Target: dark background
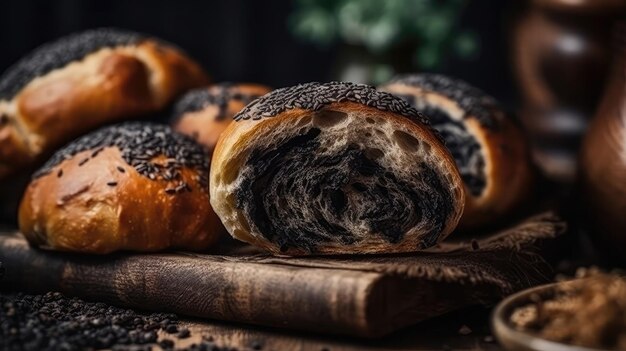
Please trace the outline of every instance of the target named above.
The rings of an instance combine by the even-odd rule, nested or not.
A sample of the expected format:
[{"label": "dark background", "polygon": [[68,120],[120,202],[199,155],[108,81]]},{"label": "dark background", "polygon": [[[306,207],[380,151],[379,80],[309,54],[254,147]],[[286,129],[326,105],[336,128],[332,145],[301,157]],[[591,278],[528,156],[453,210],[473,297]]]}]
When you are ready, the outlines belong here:
[{"label": "dark background", "polygon": [[[167,0],[116,0],[100,1],[66,0],[50,1],[20,0],[3,2],[0,14],[0,72],[4,70],[29,51],[41,44],[72,32],[96,27],[113,26],[151,34],[177,44],[200,62],[216,81],[242,81],[263,83],[276,88],[309,81],[326,81],[331,79],[331,72],[338,53],[337,46],[323,49],[298,40],[287,29],[287,18],[293,8],[292,1],[223,0],[219,1]],[[471,1],[463,13],[462,25],[475,31],[480,39],[480,56],[470,61],[450,58],[439,71],[462,78],[490,93],[511,107],[516,97],[508,55],[508,30],[513,12],[509,1]]]}]

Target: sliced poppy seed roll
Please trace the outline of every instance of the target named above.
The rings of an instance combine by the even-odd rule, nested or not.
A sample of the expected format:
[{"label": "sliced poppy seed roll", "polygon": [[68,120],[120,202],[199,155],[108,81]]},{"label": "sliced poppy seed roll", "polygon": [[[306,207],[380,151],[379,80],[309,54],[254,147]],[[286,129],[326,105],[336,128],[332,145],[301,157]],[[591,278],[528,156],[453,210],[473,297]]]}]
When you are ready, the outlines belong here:
[{"label": "sliced poppy seed roll", "polygon": [[223,134],[214,153],[210,181],[212,205],[232,236],[278,254],[293,255],[326,254],[385,253],[417,251],[434,245],[453,231],[462,213],[464,202],[463,184],[452,156],[419,113],[400,99],[369,86],[338,82],[326,83],[310,83],[276,90],[254,101],[241,111]]},{"label": "sliced poppy seed roll", "polygon": [[184,134],[189,135],[207,148],[210,154],[212,154],[220,135],[232,121],[233,117],[249,103],[272,90],[268,87],[259,84],[243,83],[239,84],[233,83],[220,83],[206,88],[195,89],[182,96],[175,105],[171,123],[173,129]]},{"label": "sliced poppy seed roll", "polygon": [[34,166],[46,158],[60,146],[85,133],[104,125],[145,115],[162,109],[183,91],[208,84],[208,78],[198,65],[177,48],[160,40],[136,33],[114,29],[95,29],[68,36],[39,47],[4,72],[0,78],[0,178],[25,167]]},{"label": "sliced poppy seed roll", "polygon": [[32,244],[58,250],[103,254],[119,250],[153,251],[168,248],[179,248],[191,250],[202,250],[214,243],[222,231],[221,223],[210,207],[208,188],[209,156],[203,148],[189,137],[174,132],[167,126],[134,122],[107,127],[79,138],[60,150],[35,174],[24,195],[19,212],[19,228]]},{"label": "sliced poppy seed roll", "polygon": [[501,222],[524,202],[532,192],[533,173],[527,141],[520,127],[497,103],[492,97],[462,81],[435,74],[412,74],[398,77],[378,88],[402,98],[428,118],[432,126],[437,129],[444,139],[457,164],[467,190],[466,207],[460,224],[461,228],[475,228]]}]

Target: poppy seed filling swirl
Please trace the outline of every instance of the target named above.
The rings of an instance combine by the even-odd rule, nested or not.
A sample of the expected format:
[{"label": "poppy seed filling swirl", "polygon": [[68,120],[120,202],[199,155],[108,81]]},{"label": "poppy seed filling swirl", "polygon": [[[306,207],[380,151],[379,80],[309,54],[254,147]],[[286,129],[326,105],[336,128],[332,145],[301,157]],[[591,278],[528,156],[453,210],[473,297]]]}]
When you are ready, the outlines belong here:
[{"label": "poppy seed filling swirl", "polygon": [[[455,160],[462,178],[472,196],[480,197],[487,185],[487,180],[485,168],[485,161],[482,148],[476,137],[469,132],[463,122],[456,120],[449,116],[447,112],[435,106],[426,106],[420,107],[420,111],[429,118],[431,124],[440,134],[443,138],[447,147]],[[402,98],[414,106],[418,106],[415,96],[409,95],[397,94],[397,96]]]},{"label": "poppy seed filling swirl", "polygon": [[482,148],[475,136],[470,133],[461,121],[457,121],[451,118],[443,111],[435,107],[426,107],[421,111],[431,118],[431,124],[440,132],[457,164],[459,171],[464,182],[473,196],[480,196],[486,187],[485,161]]},{"label": "poppy seed filling swirl", "polygon": [[[428,126],[427,119],[403,100],[370,86],[343,82],[318,83],[314,82],[276,90],[252,102],[234,117],[233,134],[241,127],[244,132],[237,138],[225,138],[224,150],[234,150],[236,154],[228,158],[218,155],[218,164],[225,161],[224,169],[236,169],[236,177],[212,174],[212,196],[223,216],[234,224],[229,229],[234,236],[245,241],[251,240],[267,241],[274,250],[292,254],[323,253],[372,253],[416,251],[432,246],[448,235],[460,216],[463,193],[459,176],[451,158],[443,157],[447,153],[438,134]],[[232,204],[233,212],[227,207],[220,209],[220,199]]]},{"label": "poppy seed filling swirl", "polygon": [[[418,163],[409,169],[400,169],[394,158],[398,155],[386,155],[384,149],[398,148],[397,141],[383,136],[381,131],[367,137],[374,125],[348,124],[342,134],[347,137],[341,142],[337,142],[335,133],[324,126],[318,127],[314,122],[294,130],[295,134],[285,136],[271,146],[252,149],[239,175],[239,184],[236,189],[236,206],[245,213],[253,229],[278,246],[283,252],[293,248],[315,253],[317,245],[357,246],[363,238],[370,240],[375,236],[381,241],[397,245],[413,228],[425,233],[415,250],[436,245],[445,224],[454,211],[453,191],[442,174],[437,172],[427,160]],[[323,110],[313,113],[313,118],[344,120],[347,114],[337,111]],[[405,137],[419,142],[406,133]]]},{"label": "poppy seed filling swirl", "polygon": [[326,147],[333,142],[331,133],[315,127],[311,127],[266,148],[253,150],[245,163],[236,192],[236,206],[246,214],[252,226],[268,240],[278,245],[283,252],[291,248],[301,249],[314,253],[317,245],[331,243],[341,246],[358,245],[361,238],[371,239],[372,235],[392,244],[399,243],[410,230],[417,228],[427,231],[416,250],[432,246],[436,243],[445,224],[453,212],[453,195],[449,185],[442,182],[441,176],[425,161],[408,170],[394,169],[383,152],[383,147],[354,139],[338,147]]},{"label": "poppy seed filling swirl", "polygon": [[462,81],[437,74],[415,74],[411,75],[401,75],[391,80],[389,84],[400,84],[419,88],[428,92],[434,92],[455,102],[464,112],[462,119],[455,119],[443,108],[435,104],[429,103],[427,99],[419,98],[415,95],[398,93],[396,95],[415,107],[428,118],[432,126],[440,133],[456,162],[463,180],[472,196],[478,197],[482,195],[487,186],[486,163],[483,149],[476,136],[469,131],[466,125],[469,116],[477,120],[483,129],[496,132],[501,128],[493,114],[493,110],[501,110],[496,101],[482,91]]}]

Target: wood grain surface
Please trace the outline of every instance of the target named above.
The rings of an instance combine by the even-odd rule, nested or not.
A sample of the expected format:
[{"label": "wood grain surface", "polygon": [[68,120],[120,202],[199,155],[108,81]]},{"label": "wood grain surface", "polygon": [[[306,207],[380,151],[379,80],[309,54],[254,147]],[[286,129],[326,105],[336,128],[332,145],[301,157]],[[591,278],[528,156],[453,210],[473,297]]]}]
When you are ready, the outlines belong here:
[{"label": "wood grain surface", "polygon": [[508,294],[549,280],[550,269],[535,250],[538,241],[551,239],[563,230],[563,225],[554,215],[544,214],[529,219],[516,226],[479,240],[445,244],[426,253],[397,256],[278,258],[246,248],[211,254],[168,253],[140,254],[125,253],[103,256],[88,256],[46,251],[30,247],[20,234],[0,235],[0,260],[4,263],[6,271],[1,287],[5,289],[33,292],[56,290],[66,294],[139,309],[174,312],[181,315],[319,333],[342,334],[368,338],[381,337],[407,326],[469,305],[493,303]]}]

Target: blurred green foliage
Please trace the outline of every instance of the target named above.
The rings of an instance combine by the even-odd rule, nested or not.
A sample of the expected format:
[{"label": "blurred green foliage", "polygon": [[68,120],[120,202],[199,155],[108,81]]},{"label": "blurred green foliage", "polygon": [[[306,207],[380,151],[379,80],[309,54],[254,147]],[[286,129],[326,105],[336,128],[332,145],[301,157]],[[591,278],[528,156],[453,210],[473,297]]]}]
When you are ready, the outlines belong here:
[{"label": "blurred green foliage", "polygon": [[295,9],[289,18],[289,27],[295,36],[323,47],[326,47],[338,42],[354,45],[362,45],[373,54],[385,53],[400,45],[410,45],[414,47],[412,61],[415,66],[426,69],[437,68],[442,61],[442,57],[451,51],[461,58],[471,58],[476,56],[479,50],[479,39],[475,33],[469,30],[459,28],[459,18],[468,0],[296,0]]}]

